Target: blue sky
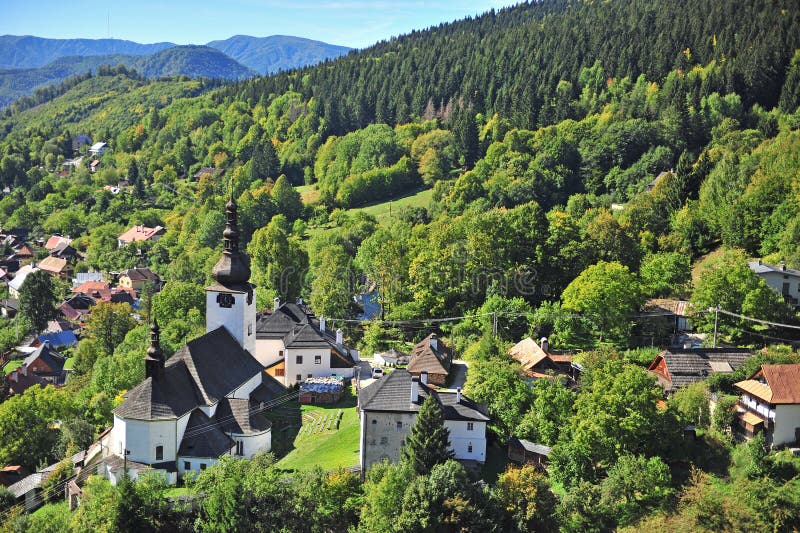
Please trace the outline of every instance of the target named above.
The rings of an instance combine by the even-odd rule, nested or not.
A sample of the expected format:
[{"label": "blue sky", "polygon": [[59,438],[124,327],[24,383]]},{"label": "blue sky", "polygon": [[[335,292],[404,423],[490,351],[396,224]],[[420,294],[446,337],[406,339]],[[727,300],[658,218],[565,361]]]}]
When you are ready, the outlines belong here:
[{"label": "blue sky", "polygon": [[434,1],[412,0],[385,1],[350,0],[126,0],[122,2],[71,0],[0,0],[0,34],[31,35],[53,38],[104,38],[108,36],[107,19],[110,19],[110,37],[146,43],[166,41],[182,44],[200,44],[238,34],[258,36],[280,35],[294,35],[352,47],[364,47],[382,39],[419,29],[517,3],[503,0],[446,0]]}]

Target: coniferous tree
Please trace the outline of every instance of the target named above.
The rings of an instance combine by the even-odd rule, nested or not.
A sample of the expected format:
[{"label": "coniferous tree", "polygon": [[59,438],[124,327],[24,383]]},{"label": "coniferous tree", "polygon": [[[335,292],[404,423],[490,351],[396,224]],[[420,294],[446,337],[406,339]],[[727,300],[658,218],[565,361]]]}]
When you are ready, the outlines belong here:
[{"label": "coniferous tree", "polygon": [[20,289],[19,308],[20,314],[28,319],[36,332],[43,330],[47,325],[48,320],[54,317],[56,313],[55,305],[56,301],[55,288],[51,277],[46,271],[38,270],[28,275]]},{"label": "coniferous tree", "polygon": [[418,413],[410,433],[406,439],[403,451],[403,459],[410,463],[415,472],[419,475],[427,474],[433,466],[444,463],[449,459],[453,458],[453,453],[449,448],[449,431],[444,425],[444,415],[438,401],[431,394],[424,401]]}]

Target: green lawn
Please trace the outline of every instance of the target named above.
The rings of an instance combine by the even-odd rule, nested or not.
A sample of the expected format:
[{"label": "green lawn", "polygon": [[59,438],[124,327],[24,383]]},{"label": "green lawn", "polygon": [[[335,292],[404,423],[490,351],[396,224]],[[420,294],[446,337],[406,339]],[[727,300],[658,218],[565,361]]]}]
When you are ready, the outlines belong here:
[{"label": "green lawn", "polygon": [[398,217],[405,208],[414,207],[428,207],[432,197],[433,189],[426,189],[406,196],[388,201],[350,210],[353,212],[365,212],[375,217],[379,223],[388,223],[391,219]]},{"label": "green lawn", "polygon": [[166,489],[164,493],[164,497],[176,497],[183,496],[189,494],[189,489],[186,487],[171,487],[173,488]]},{"label": "green lawn", "polygon": [[[348,213],[364,212],[375,217],[379,224],[387,224],[393,219],[399,217],[406,208],[417,207],[428,207],[431,201],[433,193],[433,189],[424,189],[424,190],[413,192],[407,195],[387,201],[373,204],[362,207],[349,209]],[[307,235],[311,237],[334,227],[330,224],[323,226],[308,228]],[[305,191],[303,197],[305,203],[308,196],[313,192],[319,193],[317,191]],[[303,187],[297,187],[298,191]]]},{"label": "green lawn", "polygon": [[64,370],[72,370],[74,367],[76,357],[69,357],[65,362],[64,366]]},{"label": "green lawn", "polygon": [[8,375],[15,370],[21,365],[23,361],[21,360],[13,360],[6,363],[6,364],[3,368],[4,375]]},{"label": "green lawn", "polygon": [[[303,470],[319,466],[327,471],[340,467],[354,466],[359,464],[359,421],[355,407],[355,399],[351,397],[331,406],[302,405],[303,426],[293,441],[293,449],[277,463],[278,467],[288,470]],[[329,417],[334,417],[339,409],[343,412],[339,429],[322,429],[312,433],[308,430],[319,426],[319,421]]]}]

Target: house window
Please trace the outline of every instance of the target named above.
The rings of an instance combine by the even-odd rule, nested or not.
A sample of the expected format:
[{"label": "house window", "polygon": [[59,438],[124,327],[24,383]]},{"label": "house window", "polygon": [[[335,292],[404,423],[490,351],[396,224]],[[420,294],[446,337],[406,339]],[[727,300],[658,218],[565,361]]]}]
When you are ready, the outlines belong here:
[{"label": "house window", "polygon": [[381,446],[382,445],[386,445],[388,442],[388,438],[384,436],[380,439]]},{"label": "house window", "polygon": [[473,447],[471,443],[469,443],[467,449],[468,453],[472,453],[473,451]]},{"label": "house window", "polygon": [[122,455],[123,453],[123,445],[122,441],[119,441],[118,445],[118,451],[119,455]]},{"label": "house window", "polygon": [[307,378],[311,378],[313,377],[311,373],[309,373],[308,375],[307,373]]},{"label": "house window", "polygon": [[374,419],[370,422],[374,425],[378,424],[377,423],[377,420],[375,419]]},{"label": "house window", "polygon": [[402,421],[397,421],[396,423],[396,427],[397,431],[402,431],[403,425]]},{"label": "house window", "polygon": [[471,431],[474,430],[474,423],[472,422],[467,422],[467,430]]},{"label": "house window", "polygon": [[297,355],[296,358],[296,364],[300,365],[301,364],[303,363],[303,356],[301,355]]},{"label": "house window", "polygon": [[285,375],[285,369],[281,368],[279,368],[275,370],[275,376],[278,377],[284,377]]},{"label": "house window", "polygon": [[243,449],[243,442],[241,441],[237,441],[236,444],[236,455],[242,456],[243,454],[244,456]]},{"label": "house window", "polygon": [[284,356],[284,352],[283,350],[279,350],[279,357],[283,358],[282,357]]},{"label": "house window", "polygon": [[322,360],[322,356],[320,355],[315,355],[315,356],[314,360],[315,364],[321,364]]},{"label": "house window", "polygon": [[248,336],[251,336],[252,334],[252,323],[249,323],[248,326]]},{"label": "house window", "polygon": [[159,461],[159,460],[163,460],[163,446],[159,445],[160,446],[156,446],[155,451],[156,460]]},{"label": "house window", "polygon": [[205,470],[207,466],[206,463],[200,463],[200,470]]},{"label": "house window", "polygon": [[296,382],[298,382],[302,381],[302,376],[301,374],[297,374],[296,377]]}]

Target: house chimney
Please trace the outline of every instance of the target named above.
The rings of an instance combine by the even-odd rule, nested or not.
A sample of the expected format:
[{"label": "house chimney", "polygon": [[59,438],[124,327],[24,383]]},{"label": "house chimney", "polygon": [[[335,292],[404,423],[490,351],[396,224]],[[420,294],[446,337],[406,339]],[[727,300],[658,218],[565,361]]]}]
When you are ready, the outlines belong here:
[{"label": "house chimney", "polygon": [[782,260],[779,265],[781,270],[784,271],[786,271],[786,265],[784,261]]},{"label": "house chimney", "polygon": [[277,297],[276,296],[273,300],[273,311],[277,311],[280,306],[280,299]]},{"label": "house chimney", "polygon": [[427,385],[428,381],[428,372],[423,370],[420,374],[420,379],[421,383]]},{"label": "house chimney", "polygon": [[542,350],[546,353],[549,353],[549,342],[547,337],[542,337],[540,340],[540,346]]},{"label": "house chimney", "polygon": [[762,265],[762,260],[760,257],[758,260],[758,264],[759,266]]},{"label": "house chimney", "polygon": [[461,400],[461,387],[458,387],[456,390],[456,403],[459,404],[460,404]]},{"label": "house chimney", "polygon": [[411,403],[417,403],[419,398],[419,378],[415,376],[416,377],[412,377],[411,388],[411,394],[410,399]]},{"label": "house chimney", "polygon": [[321,314],[319,324],[320,331],[324,333],[326,330],[326,320],[323,314],[322,316]]},{"label": "house chimney", "polygon": [[336,332],[336,344],[339,345],[343,345],[343,332],[341,329],[337,329]]},{"label": "house chimney", "polygon": [[432,333],[430,336],[430,344],[431,348],[435,351],[439,351],[438,344],[438,338],[436,334]]}]

